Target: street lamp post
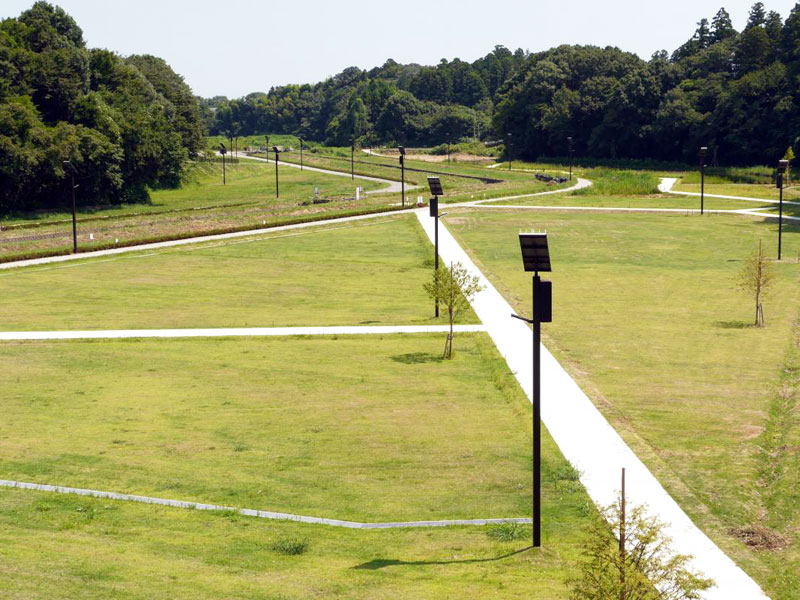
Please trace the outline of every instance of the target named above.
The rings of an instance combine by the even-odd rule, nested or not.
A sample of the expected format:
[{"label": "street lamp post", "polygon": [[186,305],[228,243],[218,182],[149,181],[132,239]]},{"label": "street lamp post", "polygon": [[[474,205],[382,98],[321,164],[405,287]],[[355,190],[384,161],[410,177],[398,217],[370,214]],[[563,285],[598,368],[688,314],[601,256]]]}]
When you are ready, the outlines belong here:
[{"label": "street lamp post", "polygon": [[220,149],[219,151],[222,156],[223,174],[223,185],[226,185],[226,155],[227,151],[224,143],[220,143]]},{"label": "street lamp post", "polygon": [[[435,274],[438,274],[439,268],[439,261],[438,242],[439,238],[438,231],[440,217],[444,216],[448,213],[439,213],[438,206],[438,197],[444,195],[441,183],[439,177],[428,177],[428,183],[432,197],[429,202],[430,208],[430,216],[435,218],[435,232],[434,241],[435,247],[434,268]],[[435,301],[435,317],[439,318],[439,303],[437,294]],[[438,281],[437,277],[434,281]]]},{"label": "street lamp post", "polygon": [[303,168],[303,139],[299,137],[298,137],[300,144],[300,169],[302,172]]},{"label": "street lamp post", "polygon": [[70,175],[71,189],[72,213],[73,248],[73,253],[77,253],[78,249],[77,244],[76,207],[76,196],[75,191],[76,187],[74,178],[75,172],[75,168],[70,161],[63,161],[63,165]]},{"label": "street lamp post", "polygon": [[354,142],[351,142],[351,178],[354,182],[354,153],[355,149]]},{"label": "street lamp post", "polygon": [[507,133],[507,140],[506,149],[508,156],[508,169],[510,172],[511,168],[511,143],[512,134],[511,133]]},{"label": "street lamp post", "polygon": [[273,146],[273,151],[275,155],[275,165],[276,187],[276,198],[279,198],[279,157],[280,151],[277,146]]},{"label": "street lamp post", "polygon": [[525,271],[534,273],[532,289],[533,297],[533,319],[528,319],[514,314],[513,317],[532,324],[533,332],[532,404],[533,410],[533,470],[532,477],[533,491],[532,506],[533,510],[532,521],[533,547],[541,547],[541,429],[540,352],[541,340],[540,323],[545,322],[552,322],[552,282],[540,280],[539,272],[551,272],[547,233],[519,233],[521,251]]},{"label": "street lamp post", "polygon": [[704,179],[706,163],[706,159],[708,148],[704,146],[699,149],[700,170],[701,174],[701,215],[705,214],[704,213]]},{"label": "street lamp post", "polygon": [[778,165],[777,174],[777,186],[779,189],[779,225],[778,248],[778,260],[781,260],[782,252],[782,224],[783,190],[784,175],[788,167],[789,161],[787,160],[780,160]]},{"label": "street lamp post", "polygon": [[569,180],[572,181],[573,173],[573,154],[574,150],[573,143],[573,138],[574,137],[570,136],[566,138],[568,142],[569,164]]},{"label": "street lamp post", "polygon": [[402,146],[398,147],[400,155],[399,160],[401,167],[401,206],[404,207],[405,205],[405,178],[404,174],[405,152],[405,148]]}]

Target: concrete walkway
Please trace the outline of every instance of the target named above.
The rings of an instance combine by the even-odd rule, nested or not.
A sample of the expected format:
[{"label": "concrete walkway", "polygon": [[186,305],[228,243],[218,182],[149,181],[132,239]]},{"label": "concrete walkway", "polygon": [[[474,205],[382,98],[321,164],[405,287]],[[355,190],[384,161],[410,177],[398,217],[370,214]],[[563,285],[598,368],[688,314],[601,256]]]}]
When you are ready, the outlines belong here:
[{"label": "concrete walkway", "polygon": [[[358,180],[374,182],[386,184],[388,186],[379,190],[365,191],[366,194],[400,193],[402,190],[402,186],[401,182],[370,176],[355,174],[354,178]],[[329,175],[350,178],[354,176],[347,172],[324,169],[322,168],[303,165],[303,170]],[[275,160],[246,155],[240,158],[248,160],[259,161],[274,164]],[[280,166],[301,169],[300,165],[296,163],[284,161],[279,161]],[[418,186],[407,183],[405,187],[406,191],[418,189]]]},{"label": "concrete walkway", "polygon": [[[544,424],[564,455],[581,474],[580,480],[597,506],[611,505],[617,498],[621,469],[626,468],[626,492],[630,505],[647,505],[649,513],[666,524],[666,533],[674,540],[673,547],[677,553],[695,555],[690,567],[715,580],[716,586],[700,596],[705,600],[764,599],[765,595],[756,583],[725,554],[695,525],[611,426],[565,370],[542,345],[542,416]],[[439,253],[447,264],[461,262],[472,275],[478,276],[485,289],[474,297],[472,306],[528,397],[532,397],[532,334],[527,325],[511,317],[512,308],[474,264],[445,226],[439,228]],[[417,215],[429,238],[433,241],[434,223],[426,211],[418,211]],[[517,238],[512,235],[509,244],[517,245]],[[543,501],[548,504],[558,500],[545,497]],[[554,257],[557,269],[558,257]]]},{"label": "concrete walkway", "polygon": [[[659,191],[663,193],[696,197],[701,197],[701,193],[696,192],[676,191],[672,189],[679,180],[676,178],[661,178],[661,182],[658,187]],[[727,195],[723,195],[704,193],[703,195],[708,198],[728,199],[763,204],[772,204],[776,205],[780,204],[779,200],[765,199]],[[800,206],[800,202],[794,201],[784,200],[782,204]]]},{"label": "concrete walkway", "polygon": [[[46,331],[0,332],[0,341],[49,340],[121,339],[156,338],[189,338],[301,336],[360,335],[410,334],[449,333],[449,326],[326,326],[322,327],[235,328],[191,329],[123,330],[63,331]],[[454,325],[454,331],[462,333],[487,331],[483,325]]]},{"label": "concrete walkway", "polygon": [[457,526],[481,526],[506,523],[532,523],[530,518],[510,518],[451,520],[438,520],[422,521],[366,523],[259,510],[255,509],[245,509],[225,506],[118,493],[96,490],[4,480],[0,480],[0,487],[2,487],[85,496],[113,500],[134,502],[186,509],[213,511],[232,511],[243,515],[274,520],[282,520],[354,529],[384,529]]}]

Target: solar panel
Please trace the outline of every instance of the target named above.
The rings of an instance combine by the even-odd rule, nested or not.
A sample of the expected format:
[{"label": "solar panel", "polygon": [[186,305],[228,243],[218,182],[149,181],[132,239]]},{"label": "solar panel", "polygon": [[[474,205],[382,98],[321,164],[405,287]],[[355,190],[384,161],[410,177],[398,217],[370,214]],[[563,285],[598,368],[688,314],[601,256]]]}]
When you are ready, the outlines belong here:
[{"label": "solar panel", "polygon": [[547,237],[546,233],[519,233],[520,244],[524,267],[526,272],[551,272],[551,267]]},{"label": "solar panel", "polygon": [[442,186],[439,177],[429,177],[427,178],[430,189],[431,195],[438,197],[444,195]]}]

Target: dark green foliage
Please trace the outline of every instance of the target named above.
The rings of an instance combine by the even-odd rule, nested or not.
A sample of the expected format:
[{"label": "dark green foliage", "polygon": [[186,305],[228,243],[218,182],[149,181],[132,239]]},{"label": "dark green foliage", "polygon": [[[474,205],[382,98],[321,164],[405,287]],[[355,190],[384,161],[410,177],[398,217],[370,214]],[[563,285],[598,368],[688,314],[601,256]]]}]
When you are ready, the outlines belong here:
[{"label": "dark green foliage", "polygon": [[78,203],[85,206],[147,200],[149,187],[179,184],[185,161],[202,147],[203,133],[199,107],[188,86],[159,58],[144,56],[125,59],[105,50],[87,50],[77,23],[62,10],[40,1],[18,18],[0,22],[0,197],[0,214],[66,206],[72,199],[62,161],[71,161],[77,171]]},{"label": "dark green foliage", "polygon": [[272,544],[271,549],[277,553],[289,556],[300,555],[304,554],[307,551],[309,544],[308,540],[297,538],[280,538]]}]

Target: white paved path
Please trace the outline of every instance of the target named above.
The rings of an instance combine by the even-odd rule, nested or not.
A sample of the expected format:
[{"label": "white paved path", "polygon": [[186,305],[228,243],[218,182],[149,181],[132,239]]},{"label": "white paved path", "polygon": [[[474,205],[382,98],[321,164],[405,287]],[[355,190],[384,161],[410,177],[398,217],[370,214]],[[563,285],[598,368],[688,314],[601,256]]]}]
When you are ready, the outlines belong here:
[{"label": "white paved path", "polygon": [[[158,338],[237,337],[302,336],[363,335],[446,333],[450,330],[448,326],[324,326],[318,327],[237,328],[190,329],[122,330],[62,331],[42,331],[0,332],[0,341],[47,340],[116,339]],[[454,332],[481,332],[486,330],[483,325],[454,325]]]},{"label": "white paved path", "polygon": [[283,520],[355,529],[382,529],[428,527],[441,527],[461,525],[478,526],[505,523],[530,523],[531,519],[527,518],[448,520],[366,523],[259,510],[255,509],[246,509],[187,501],[183,501],[87,489],[4,480],[0,480],[0,487],[4,487],[84,496],[122,501],[135,502],[195,510],[232,511],[247,516],[276,520]]},{"label": "white paved path", "polygon": [[[611,426],[565,370],[543,346],[541,354],[542,364],[542,419],[564,456],[581,472],[581,481],[596,504],[603,506],[613,503],[617,497],[621,468],[626,468],[626,490],[629,502],[635,505],[647,505],[650,513],[667,524],[667,532],[674,541],[674,548],[678,553],[694,555],[692,567],[715,580],[717,585],[702,595],[703,600],[751,600],[767,598],[759,586],[725,554],[695,525]],[[527,325],[511,317],[512,308],[474,264],[446,227],[441,226],[439,233],[440,255],[446,263],[460,262],[474,275],[479,277],[485,289],[475,296],[472,306],[527,395],[532,397],[532,334]],[[429,238],[433,241],[434,223],[426,211],[419,210],[417,215]],[[543,502],[555,502],[553,498],[544,498]],[[510,239],[508,243],[516,245],[517,239]]]}]

